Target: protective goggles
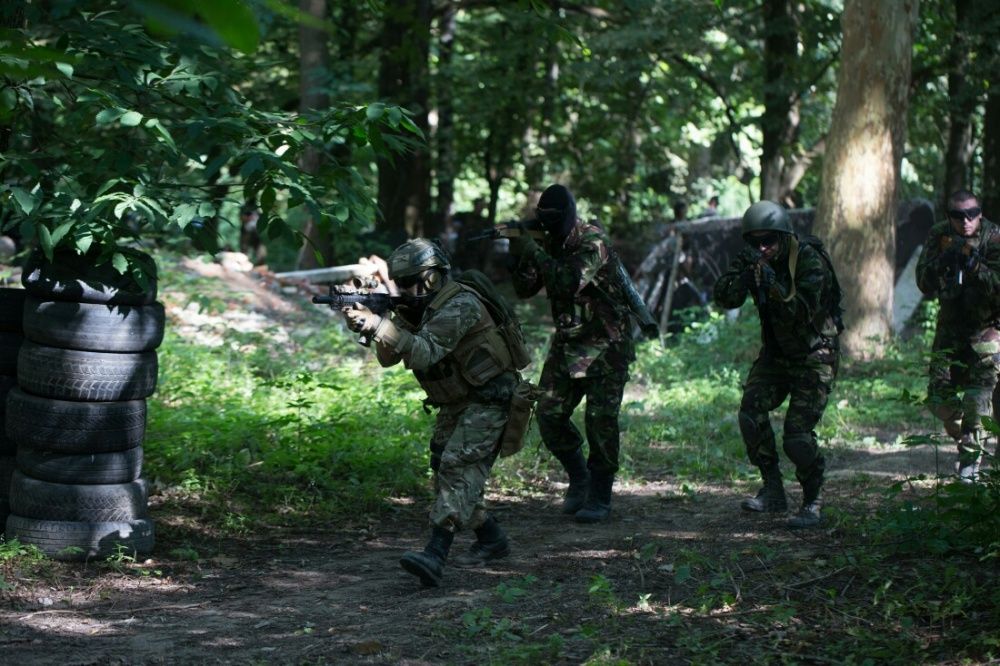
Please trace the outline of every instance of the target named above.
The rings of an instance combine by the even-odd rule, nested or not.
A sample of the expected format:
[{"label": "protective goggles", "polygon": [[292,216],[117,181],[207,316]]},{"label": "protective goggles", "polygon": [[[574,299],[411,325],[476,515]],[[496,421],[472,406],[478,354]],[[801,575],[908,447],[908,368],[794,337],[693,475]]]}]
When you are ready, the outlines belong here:
[{"label": "protective goggles", "polygon": [[958,221],[972,220],[979,216],[982,212],[980,207],[971,207],[964,209],[949,209],[947,214],[950,219]]},{"label": "protective goggles", "polygon": [[753,247],[769,247],[777,244],[780,240],[781,234],[778,232],[772,232],[748,234],[745,238],[746,243]]}]

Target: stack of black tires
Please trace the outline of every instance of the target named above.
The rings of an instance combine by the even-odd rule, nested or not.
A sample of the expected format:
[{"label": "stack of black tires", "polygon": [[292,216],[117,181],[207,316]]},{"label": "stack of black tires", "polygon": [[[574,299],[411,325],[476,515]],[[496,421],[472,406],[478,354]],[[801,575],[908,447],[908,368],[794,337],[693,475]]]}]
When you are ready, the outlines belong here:
[{"label": "stack of black tires", "polygon": [[21,288],[0,288],[0,534],[4,533],[4,527],[9,511],[9,490],[11,477],[15,467],[16,444],[5,435],[2,428],[5,417],[4,405],[10,390],[16,386],[16,372],[18,352],[23,341],[22,328],[22,315],[26,292]]},{"label": "stack of black tires", "polygon": [[147,483],[141,478],[147,397],[155,390],[158,369],[156,351],[164,331],[164,307],[155,301],[155,264],[144,254],[150,277],[145,288],[106,264],[95,270],[92,257],[60,256],[51,265],[38,255],[29,259],[21,278],[27,294],[23,311],[23,342],[17,360],[17,387],[10,390],[6,405],[6,435],[17,446],[16,467],[11,477],[6,537],[33,544],[53,558],[71,560],[105,557],[114,553],[145,554],[154,546],[154,525],[148,516]]}]

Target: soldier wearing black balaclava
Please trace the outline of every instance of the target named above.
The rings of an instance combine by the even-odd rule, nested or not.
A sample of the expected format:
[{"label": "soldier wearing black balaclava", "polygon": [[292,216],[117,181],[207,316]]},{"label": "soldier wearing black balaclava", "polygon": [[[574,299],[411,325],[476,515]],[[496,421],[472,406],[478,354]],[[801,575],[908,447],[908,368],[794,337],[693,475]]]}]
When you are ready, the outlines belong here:
[{"label": "soldier wearing black balaclava", "polygon": [[[542,193],[535,214],[546,234],[541,246],[525,234],[512,240],[512,251],[517,262],[513,272],[514,288],[521,298],[531,297],[545,287],[556,329],[540,379],[541,398],[536,410],[542,440],[568,473],[569,483],[561,511],[584,523],[601,521],[609,516],[614,478],[619,467],[619,412],[630,363],[635,359],[628,308],[608,237],[599,226],[578,221],[574,196],[563,185],[552,185]],[[585,458],[583,452],[584,437],[571,421],[572,413],[586,396],[585,430],[589,451]]]}]

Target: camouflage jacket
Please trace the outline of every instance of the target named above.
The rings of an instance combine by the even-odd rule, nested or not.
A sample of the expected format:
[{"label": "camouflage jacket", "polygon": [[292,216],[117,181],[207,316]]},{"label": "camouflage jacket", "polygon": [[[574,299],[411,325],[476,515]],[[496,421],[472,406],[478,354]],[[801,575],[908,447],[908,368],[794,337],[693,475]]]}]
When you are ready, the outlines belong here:
[{"label": "camouflage jacket", "polygon": [[[941,222],[932,227],[918,262],[916,273],[918,287],[928,296],[937,296],[941,304],[937,323],[952,330],[971,333],[995,324],[1000,318],[1000,228],[984,218],[977,233],[972,238],[966,239],[954,233],[949,222]],[[973,260],[976,254],[980,260]],[[970,263],[970,253],[974,257]]]},{"label": "camouflage jacket", "polygon": [[[775,356],[793,359],[803,358],[816,350],[837,348],[838,330],[831,314],[832,275],[819,251],[803,243],[799,246],[794,278],[794,295],[787,302],[773,291],[767,295],[765,304],[758,303],[758,293],[751,293],[761,319],[762,339],[768,352]],[[721,307],[729,309],[742,306],[750,290],[743,274],[753,267],[753,258],[748,249],[744,249],[733,261],[714,286],[714,300]],[[771,264],[776,276],[776,282],[787,294],[791,294],[792,280],[788,264],[787,250],[781,259]]]},{"label": "camouflage jacket", "polygon": [[[419,325],[415,326],[405,318],[392,314],[392,321],[400,328],[413,334],[402,348],[394,348],[381,342],[376,342],[376,356],[381,366],[388,367],[402,362],[414,374],[426,391],[429,386],[444,384],[454,393],[451,399],[429,393],[429,399],[435,404],[450,402],[459,394],[466,394],[469,399],[481,402],[503,402],[509,399],[515,383],[515,373],[510,369],[481,385],[470,386],[458,377],[463,367],[463,359],[457,359],[453,354],[467,336],[474,337],[482,319],[489,317],[479,299],[469,291],[459,290],[437,307],[428,307]],[[489,327],[496,328],[491,322],[482,322]]]},{"label": "camouflage jacket", "polygon": [[563,242],[558,244],[547,238],[543,250],[531,256],[522,256],[513,273],[514,288],[520,298],[529,298],[545,288],[556,330],[552,345],[567,365],[566,372],[574,377],[595,376],[587,371],[593,366],[597,374],[623,369],[634,359],[634,345],[630,335],[631,322],[624,295],[615,276],[616,267],[611,259],[610,242],[601,227],[579,221]]}]

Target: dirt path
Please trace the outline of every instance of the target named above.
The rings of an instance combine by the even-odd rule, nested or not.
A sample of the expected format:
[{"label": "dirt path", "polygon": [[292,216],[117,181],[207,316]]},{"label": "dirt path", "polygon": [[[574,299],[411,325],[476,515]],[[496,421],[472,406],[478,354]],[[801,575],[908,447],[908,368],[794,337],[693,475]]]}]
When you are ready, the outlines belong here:
[{"label": "dirt path", "polygon": [[[705,484],[688,495],[667,481],[619,487],[612,520],[599,526],[578,526],[555,511],[559,488],[537,499],[493,496],[493,504],[513,541],[513,555],[489,569],[448,568],[442,588],[423,589],[397,566],[400,552],[423,545],[421,508],[405,505],[381,524],[298,533],[257,534],[243,541],[213,542],[214,556],[195,563],[168,559],[172,548],[192,538],[178,516],[154,511],[162,535],[154,559],[118,573],[97,567],[55,564],[39,579],[25,581],[0,602],[0,651],[6,663],[117,664],[178,663],[507,663],[511,661],[579,663],[595,652],[593,629],[615,620],[615,636],[628,636],[628,654],[639,662],[668,663],[684,638],[671,629],[665,613],[684,591],[677,572],[693,553],[721,559],[756,548],[776,548],[792,558],[808,558],[839,548],[836,528],[791,534],[778,518],[740,515],[734,508],[744,489]],[[829,505],[848,509],[869,500],[863,490],[885,486],[885,477],[933,471],[933,450],[889,447],[857,452],[832,452],[835,470],[828,495]],[[460,534],[454,549],[467,549],[470,537]]]}]

